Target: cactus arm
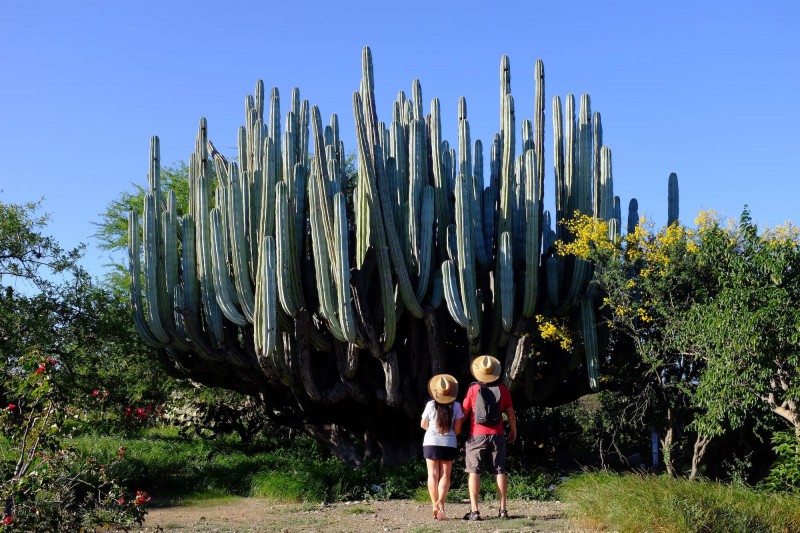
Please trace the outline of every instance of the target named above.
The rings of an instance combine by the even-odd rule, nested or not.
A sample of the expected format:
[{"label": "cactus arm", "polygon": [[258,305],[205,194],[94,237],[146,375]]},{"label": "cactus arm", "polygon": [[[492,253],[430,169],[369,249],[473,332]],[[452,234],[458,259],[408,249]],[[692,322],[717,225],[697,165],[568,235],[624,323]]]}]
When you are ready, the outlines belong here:
[{"label": "cactus arm", "polygon": [[431,104],[431,125],[430,129],[431,141],[431,155],[435,192],[435,208],[437,219],[439,242],[440,249],[446,249],[447,245],[446,238],[446,229],[451,222],[451,215],[449,206],[447,178],[444,173],[442,157],[441,121],[439,100],[434,98]]},{"label": "cactus arm", "polygon": [[388,351],[393,343],[396,332],[396,317],[390,260],[387,247],[379,201],[375,196],[377,194],[370,150],[367,145],[367,134],[363,116],[363,107],[361,103],[361,95],[357,91],[353,95],[353,107],[357,129],[357,136],[359,147],[359,187],[364,189],[363,193],[368,200],[370,219],[369,224],[374,236],[381,290],[380,291],[384,315],[384,351]]},{"label": "cactus arm", "polygon": [[422,189],[427,179],[423,174],[424,167],[422,163],[423,151],[422,147],[424,140],[424,123],[419,120],[415,120],[410,123],[409,134],[409,168],[408,193],[408,213],[407,240],[409,256],[409,265],[415,270],[419,271],[420,257],[420,251],[421,199]]},{"label": "cactus arm", "polygon": [[163,264],[160,255],[163,251],[159,245],[160,236],[158,232],[159,228],[156,204],[157,198],[148,190],[145,194],[144,205],[144,223],[143,227],[144,245],[144,265],[147,306],[147,322],[151,332],[161,342],[165,344],[169,342],[170,338],[165,328],[166,312],[164,308],[166,291],[164,287]]},{"label": "cactus arm", "polygon": [[214,286],[217,303],[225,317],[236,324],[241,326],[247,323],[246,319],[238,310],[236,292],[229,274],[227,258],[223,243],[225,239],[222,227],[221,214],[218,207],[211,210],[211,250]]},{"label": "cactus arm", "polygon": [[[399,288],[407,309],[416,318],[422,318],[424,314],[416,299],[414,291],[411,285],[393,218],[392,202],[384,179],[378,180],[374,174],[377,168],[379,176],[382,169],[380,164],[381,160],[380,147],[373,144],[373,151],[367,144],[369,125],[364,119],[363,114],[359,112],[362,108],[359,96],[357,92],[354,96],[354,109],[361,159],[365,159],[365,167],[371,190],[376,190],[379,196],[379,203],[374,204],[376,220],[378,224],[372,224],[377,227],[378,241],[378,246],[388,245],[389,253],[396,274]],[[374,115],[374,101],[365,106],[371,110],[370,115]],[[363,86],[370,86],[372,80],[368,80]],[[370,63],[368,73],[372,71]],[[381,228],[381,217],[383,223]]]},{"label": "cactus arm", "polygon": [[511,236],[508,232],[502,232],[499,253],[500,271],[501,299],[500,297],[502,325],[503,331],[507,333],[511,331],[513,318],[514,298],[514,288],[512,247]]},{"label": "cactus arm", "polygon": [[533,150],[528,150],[525,155],[526,176],[525,205],[525,212],[527,223],[525,229],[525,285],[523,301],[523,316],[529,318],[533,316],[537,299],[539,280],[540,229],[539,224],[540,201],[539,186],[536,170],[538,164],[536,155]]},{"label": "cactus arm", "polygon": [[231,162],[227,173],[228,205],[228,225],[230,229],[230,244],[232,248],[232,263],[238,300],[241,306],[242,312],[249,322],[253,323],[255,308],[255,297],[250,275],[248,256],[248,247],[245,234],[242,189],[243,184],[236,164]]},{"label": "cactus arm", "polygon": [[296,262],[292,260],[291,240],[293,240],[289,227],[289,213],[288,186],[286,182],[282,181],[276,185],[276,219],[275,223],[276,233],[276,241],[277,263],[280,269],[280,274],[278,278],[278,293],[281,304],[285,312],[292,318],[296,317],[299,310],[300,305],[294,290],[294,279],[300,274],[295,268]]},{"label": "cactus arm", "polygon": [[346,338],[343,332],[338,318],[336,314],[336,306],[333,300],[333,285],[330,279],[331,268],[330,263],[331,253],[328,248],[328,241],[325,237],[321,214],[319,207],[318,188],[313,182],[321,178],[318,174],[313,173],[308,183],[310,207],[309,211],[311,227],[312,254],[315,266],[316,283],[321,315],[327,322],[328,329],[336,339],[344,341]]},{"label": "cactus arm", "polygon": [[194,159],[194,165],[190,165],[190,179],[194,179],[194,212],[196,219],[196,244],[197,274],[200,286],[203,315],[214,339],[221,342],[224,337],[221,313],[214,294],[212,263],[209,213],[210,177],[206,147],[207,134],[205,118],[200,123],[196,144],[196,151]]},{"label": "cactus arm", "polygon": [[679,221],[679,196],[678,179],[677,174],[673,172],[669,175],[668,184],[668,227]]},{"label": "cactus arm", "polygon": [[348,230],[346,214],[346,203],[344,194],[338,191],[334,198],[334,230],[338,238],[334,244],[336,255],[336,282],[338,299],[338,314],[342,329],[347,341],[353,344],[357,342],[356,329],[351,302],[350,283],[350,272],[348,258]]},{"label": "cactus arm", "polygon": [[[539,196],[538,199],[541,206],[544,196],[545,184],[544,135],[545,137],[544,125],[545,117],[544,113],[545,101],[545,83],[543,62],[540,58],[535,65],[535,95],[534,118],[534,147],[536,155],[536,178],[538,185]],[[538,215],[540,228],[542,223],[541,219],[542,213]]]},{"label": "cactus arm", "polygon": [[451,316],[456,323],[463,328],[467,328],[469,324],[469,320],[464,311],[458,289],[454,262],[448,259],[443,262],[441,267],[442,279],[442,283],[444,291],[444,297]]},{"label": "cactus arm", "polygon": [[467,329],[467,335],[471,345],[475,343],[480,334],[480,330],[477,312],[477,296],[475,274],[475,263],[471,241],[472,234],[471,207],[470,201],[471,197],[471,182],[468,187],[467,177],[463,174],[458,175],[456,189],[456,235],[458,260],[457,264],[461,291],[460,292],[464,314],[468,320]]},{"label": "cactus arm", "polygon": [[129,267],[131,312],[135,327],[139,334],[146,343],[154,347],[161,347],[165,344],[157,338],[152,332],[148,326],[144,314],[141,284],[141,271],[139,235],[140,229],[138,222],[138,217],[132,209],[129,213],[128,224],[128,239]]},{"label": "cactus arm", "polygon": [[426,295],[430,277],[433,239],[434,211],[434,191],[432,186],[426,185],[423,190],[421,225],[420,254],[417,289],[416,294],[417,301],[421,303]]},{"label": "cactus arm", "polygon": [[636,198],[632,198],[629,203],[628,215],[627,220],[627,234],[634,234],[635,230],[639,223],[638,202]]},{"label": "cactus arm", "polygon": [[265,366],[264,359],[270,358],[275,352],[277,340],[277,271],[275,243],[271,236],[266,236],[261,244],[260,257],[256,287],[256,313],[254,322],[255,336],[255,348],[261,367]]},{"label": "cactus arm", "polygon": [[471,178],[472,210],[473,234],[472,238],[477,262],[483,267],[488,267],[490,263],[490,252],[487,252],[484,236],[485,229],[483,220],[484,216],[484,209],[483,195],[484,189],[483,166],[483,152],[481,140],[476,140],[474,146],[474,173]]},{"label": "cactus arm", "polygon": [[596,393],[599,389],[599,359],[595,317],[592,299],[586,298],[581,300],[580,308],[581,316],[581,324],[583,336],[583,342],[586,359],[586,366],[591,390]]},{"label": "cactus arm", "polygon": [[178,224],[177,203],[174,191],[170,190],[167,196],[167,209],[162,215],[162,220],[165,268],[165,279],[166,299],[169,304],[170,313],[165,315],[169,317],[168,330],[174,325],[174,331],[179,334],[179,338],[184,338],[182,319],[178,311],[183,298],[179,281],[178,236]]},{"label": "cactus arm", "polygon": [[603,209],[602,205],[608,202],[613,206],[613,195],[610,199],[603,196],[604,193],[601,174],[602,156],[602,129],[601,116],[599,112],[594,112],[593,117],[593,190],[594,194],[593,199],[593,214],[595,218],[599,217],[607,220],[611,215],[604,216],[600,214]]}]

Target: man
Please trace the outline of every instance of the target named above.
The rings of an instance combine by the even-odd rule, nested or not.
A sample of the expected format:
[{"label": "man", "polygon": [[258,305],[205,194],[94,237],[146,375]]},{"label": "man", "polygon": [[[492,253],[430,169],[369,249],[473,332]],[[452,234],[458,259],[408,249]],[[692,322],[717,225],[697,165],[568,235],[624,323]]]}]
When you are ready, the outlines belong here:
[{"label": "man", "polygon": [[[471,365],[471,372],[477,381],[468,388],[463,404],[464,416],[470,418],[469,435],[466,445],[466,470],[469,474],[468,482],[471,507],[470,511],[464,516],[465,520],[481,520],[478,504],[480,489],[480,473],[485,470],[496,475],[497,490],[500,501],[499,518],[508,518],[507,505],[507,494],[508,482],[505,470],[506,443],[513,443],[517,437],[516,419],[509,390],[502,384],[493,384],[499,379],[501,372],[501,365],[498,359],[492,356],[484,355],[476,358]],[[506,438],[502,417],[498,413],[505,413],[509,426],[509,432]]]}]

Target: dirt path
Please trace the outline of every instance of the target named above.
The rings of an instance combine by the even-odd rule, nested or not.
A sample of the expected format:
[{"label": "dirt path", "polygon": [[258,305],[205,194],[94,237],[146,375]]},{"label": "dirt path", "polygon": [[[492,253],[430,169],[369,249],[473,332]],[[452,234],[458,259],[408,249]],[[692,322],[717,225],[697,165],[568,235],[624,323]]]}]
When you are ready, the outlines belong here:
[{"label": "dirt path", "polygon": [[325,532],[370,532],[403,531],[416,532],[461,531],[467,532],[488,531],[519,531],[536,532],[579,531],[570,527],[564,515],[563,503],[555,502],[532,502],[514,501],[509,503],[510,520],[500,520],[494,516],[497,509],[497,502],[486,502],[482,509],[486,519],[481,522],[466,522],[460,519],[468,509],[467,503],[449,504],[447,509],[449,513],[445,522],[434,522],[428,505],[408,500],[374,501],[335,504],[324,506],[317,504],[278,504],[252,498],[243,498],[218,502],[208,502],[198,505],[155,508],[150,510],[141,532],[217,532],[221,533],[318,531]]}]

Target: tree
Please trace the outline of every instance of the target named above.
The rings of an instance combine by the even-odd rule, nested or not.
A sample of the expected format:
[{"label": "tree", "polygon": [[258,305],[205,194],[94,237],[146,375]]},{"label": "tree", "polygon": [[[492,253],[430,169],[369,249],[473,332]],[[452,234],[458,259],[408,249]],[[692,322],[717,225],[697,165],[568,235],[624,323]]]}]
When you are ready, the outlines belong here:
[{"label": "tree", "polygon": [[695,305],[687,317],[683,341],[688,350],[704,359],[706,367],[698,387],[698,399],[706,411],[705,418],[712,421],[724,421],[735,427],[742,424],[747,414],[754,412],[771,413],[788,423],[800,442],[800,293],[800,229],[790,224],[761,232],[751,219],[749,210],[745,209],[738,225],[724,229],[716,218],[705,221],[701,228],[704,243],[699,260],[719,266],[721,290],[715,297]]},{"label": "tree", "polygon": [[3,501],[2,524],[33,531],[73,530],[90,523],[131,523],[143,517],[143,502],[126,505],[122,503],[123,489],[109,477],[104,469],[62,445],[64,421],[71,414],[69,407],[87,389],[86,374],[93,375],[94,385],[106,358],[122,349],[133,352],[138,344],[128,321],[108,321],[115,304],[109,305],[108,293],[94,286],[88,275],[78,264],[82,247],[66,252],[50,237],[41,233],[48,217],[38,214],[39,203],[17,205],[0,202],[0,283],[10,283],[0,294],[0,396],[2,431],[9,443],[8,451],[15,459],[3,463],[0,479],[0,497]]},{"label": "tree", "polygon": [[[698,252],[700,244],[696,233],[676,222],[656,232],[645,220],[629,225],[629,233],[623,238],[612,238],[605,222],[581,214],[567,224],[577,237],[572,243],[559,243],[560,254],[573,254],[596,265],[594,281],[603,295],[603,307],[614,345],[625,353],[625,345],[632,342],[635,358],[617,357],[617,362],[623,362],[609,378],[615,382],[612,386],[625,390],[633,399],[629,409],[638,411],[638,417],[659,430],[667,473],[674,475],[678,472],[676,452],[680,450],[679,441],[684,429],[692,428],[697,410],[694,400],[697,384],[703,373],[704,361],[694,353],[685,350],[682,344],[687,313],[696,303],[705,301],[717,292],[717,279],[714,273],[714,265],[704,262]],[[692,456],[692,478],[711,436],[707,431],[698,430]]]},{"label": "tree", "polygon": [[[99,215],[99,221],[93,223],[97,229],[93,236],[98,242],[98,247],[102,250],[113,253],[126,250],[128,245],[128,213],[132,211],[141,216],[144,203],[145,188],[132,182],[133,191],[124,191],[107,205],[105,211]],[[183,161],[161,168],[161,181],[164,191],[171,190],[175,193],[177,206],[182,212],[186,212],[188,205],[188,167]],[[115,259],[112,255],[112,260],[109,266],[113,269],[109,274],[109,282],[113,285],[124,289],[123,293],[126,293],[129,282],[127,278],[127,268],[124,258]]]}]

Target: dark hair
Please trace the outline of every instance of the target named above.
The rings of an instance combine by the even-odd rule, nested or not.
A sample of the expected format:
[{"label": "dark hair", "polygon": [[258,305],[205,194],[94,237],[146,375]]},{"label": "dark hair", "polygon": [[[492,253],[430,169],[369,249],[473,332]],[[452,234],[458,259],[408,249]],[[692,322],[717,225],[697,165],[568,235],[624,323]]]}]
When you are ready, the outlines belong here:
[{"label": "dark hair", "polygon": [[452,418],[453,412],[452,403],[443,404],[435,401],[435,423],[440,433],[445,434],[449,432],[451,428]]}]

